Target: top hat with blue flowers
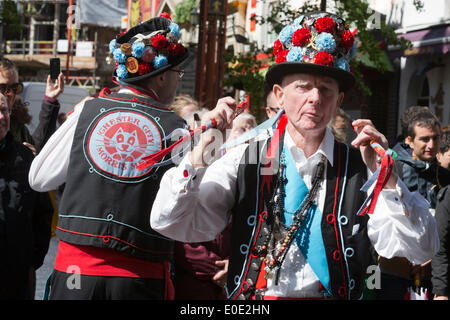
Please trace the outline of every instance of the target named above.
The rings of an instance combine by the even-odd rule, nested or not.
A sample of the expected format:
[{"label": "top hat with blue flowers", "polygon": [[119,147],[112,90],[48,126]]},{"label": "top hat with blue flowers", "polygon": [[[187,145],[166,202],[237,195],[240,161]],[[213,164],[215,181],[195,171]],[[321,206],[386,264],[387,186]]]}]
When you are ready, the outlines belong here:
[{"label": "top hat with blue flowers", "polygon": [[351,72],[349,61],[354,55],[356,48],[354,34],[350,31],[348,26],[343,19],[336,15],[325,12],[314,12],[299,16],[291,23],[283,28],[274,44],[275,65],[271,66],[266,75],[266,83],[271,89],[274,84],[280,84],[285,75],[297,73],[306,73],[324,75],[331,77],[337,80],[341,91],[345,92],[352,88],[355,82],[355,78]]},{"label": "top hat with blue flowers", "polygon": [[123,82],[130,83],[136,82],[154,76],[170,69],[186,61],[189,56],[188,50],[179,42],[180,38],[180,33],[179,26],[173,22],[168,14],[163,13],[160,17],[153,18],[138,25],[119,35],[109,43],[109,48],[116,62],[116,67],[112,75]]}]

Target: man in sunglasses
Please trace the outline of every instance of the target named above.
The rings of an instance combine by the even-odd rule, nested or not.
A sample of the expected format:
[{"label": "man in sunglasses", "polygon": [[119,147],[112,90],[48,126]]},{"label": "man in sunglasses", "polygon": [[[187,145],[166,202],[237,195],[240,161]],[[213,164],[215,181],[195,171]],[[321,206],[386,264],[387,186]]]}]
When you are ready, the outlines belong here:
[{"label": "man in sunglasses", "polygon": [[[56,123],[60,105],[57,99],[64,89],[64,80],[61,73],[53,86],[49,76],[48,75],[46,90],[39,117],[39,123],[32,135],[24,124],[27,124],[26,119],[31,117],[28,113],[28,111],[20,101],[17,96],[23,91],[23,84],[19,82],[19,76],[17,66],[11,60],[2,57],[0,60],[0,91],[6,98],[11,114],[11,125],[10,130],[17,141],[22,142],[32,150],[35,154],[40,150],[51,135],[56,129]],[[21,116],[25,112],[25,117]]]}]

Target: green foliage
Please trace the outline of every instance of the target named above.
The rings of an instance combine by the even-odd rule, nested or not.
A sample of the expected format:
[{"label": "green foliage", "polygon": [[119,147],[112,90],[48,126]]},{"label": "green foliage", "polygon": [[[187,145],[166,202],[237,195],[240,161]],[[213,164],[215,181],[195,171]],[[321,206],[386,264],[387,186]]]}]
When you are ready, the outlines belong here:
[{"label": "green foliage", "polygon": [[181,25],[190,25],[190,12],[196,5],[196,0],[183,0],[177,4],[175,8],[175,13],[174,22]]},{"label": "green foliage", "polygon": [[9,40],[15,39],[19,38],[22,27],[21,24],[20,17],[17,11],[17,6],[15,2],[11,0],[3,0],[2,10],[0,12],[0,16],[2,21],[3,31],[3,35],[4,39]]}]

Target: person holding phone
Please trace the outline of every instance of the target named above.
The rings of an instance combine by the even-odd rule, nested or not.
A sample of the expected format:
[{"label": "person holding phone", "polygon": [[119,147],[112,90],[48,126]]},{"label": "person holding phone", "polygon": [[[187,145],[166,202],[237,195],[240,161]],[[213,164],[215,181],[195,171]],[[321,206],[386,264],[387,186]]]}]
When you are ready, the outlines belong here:
[{"label": "person holding phone", "polygon": [[10,130],[16,140],[23,143],[32,150],[35,155],[44,145],[53,132],[56,130],[56,123],[60,105],[57,99],[64,90],[64,78],[61,72],[53,85],[49,75],[47,78],[47,82],[45,94],[39,116],[39,124],[31,135],[26,125],[31,119],[25,104],[17,97],[23,90],[23,85],[19,80],[19,75],[17,67],[12,61],[3,57],[0,60],[0,93],[5,95],[11,114],[11,121]]}]

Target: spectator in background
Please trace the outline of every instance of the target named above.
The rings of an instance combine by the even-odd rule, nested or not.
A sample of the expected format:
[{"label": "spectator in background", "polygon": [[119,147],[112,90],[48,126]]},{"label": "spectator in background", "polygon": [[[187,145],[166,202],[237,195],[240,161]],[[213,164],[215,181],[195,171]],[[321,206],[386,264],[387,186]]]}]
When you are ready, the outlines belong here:
[{"label": "spectator in background", "polygon": [[29,111],[21,98],[17,96],[23,89],[23,84],[19,82],[19,75],[16,65],[10,60],[6,58],[0,58],[0,92],[4,94],[7,99],[10,110],[12,110],[11,121],[11,130],[13,135],[16,140],[23,143],[32,150],[35,155],[43,146],[56,129],[56,121],[60,106],[57,98],[64,90],[64,78],[61,72],[53,86],[49,75],[48,74],[46,89],[44,98],[39,116],[39,123],[32,136],[25,125],[31,121],[31,117],[28,112]]},{"label": "spectator in background", "polygon": [[256,118],[252,115],[244,112],[235,118],[233,121],[229,136],[227,138],[228,141],[235,139],[244,133],[248,131],[257,126]]},{"label": "spectator in background", "polygon": [[182,117],[184,120],[187,115],[199,110],[200,109],[197,101],[195,100],[190,96],[185,94],[181,94],[176,96],[173,102],[170,106],[170,110],[171,109],[181,117]]},{"label": "spectator in background", "polygon": [[351,120],[350,116],[343,110],[340,108],[338,108],[336,115],[332,118],[328,126],[331,130],[336,140],[340,142],[347,143],[348,141],[347,137],[347,133]]},{"label": "spectator in background", "polygon": [[265,107],[267,118],[271,118],[275,116],[278,112],[279,111],[279,107],[274,95],[273,91],[270,90],[269,92],[268,89],[265,95],[266,107]]},{"label": "spectator in background", "polygon": [[15,140],[9,131],[10,117],[10,111],[7,100],[4,95],[0,93],[0,194],[1,198],[0,205],[0,250],[1,254],[0,265],[0,300],[8,299],[21,300],[33,300],[35,295],[35,270],[42,265],[49,246],[50,234],[50,228],[53,210],[47,193],[39,193],[32,190],[28,182],[28,172],[32,161],[34,157],[31,151],[21,143]]},{"label": "spectator in background", "polygon": [[[436,197],[440,189],[450,183],[450,172],[439,166],[437,162],[436,155],[438,151],[441,129],[439,121],[426,107],[412,107],[407,115],[403,117],[402,123],[407,126],[405,142],[411,150],[411,156],[406,150],[399,152],[394,165],[397,173],[411,192],[418,191],[430,204],[430,211],[433,215],[436,207]],[[403,299],[404,293],[411,284],[411,280],[415,277],[420,277],[422,287],[427,288],[429,294],[431,291],[431,265],[429,261],[421,265],[411,265],[405,258],[400,258],[386,259],[380,256],[381,280],[381,289],[377,293],[379,299]]]},{"label": "spectator in background", "polygon": [[435,217],[440,241],[440,248],[432,260],[432,282],[433,286],[434,300],[448,300],[449,292],[449,283],[450,267],[449,263],[450,253],[450,193],[448,186],[438,192],[436,211]]},{"label": "spectator in background", "polygon": [[450,130],[448,130],[442,132],[440,140],[440,145],[439,150],[437,154],[437,159],[440,165],[441,166],[446,169],[450,169]]},{"label": "spectator in background", "polygon": [[396,139],[392,147],[392,148],[398,155],[402,155],[405,157],[412,154],[409,146],[405,140],[408,135],[407,130],[408,132],[408,126],[412,118],[421,112],[427,112],[427,111],[431,112],[428,107],[424,106],[412,106],[405,109],[400,119],[401,129],[401,133]]}]

